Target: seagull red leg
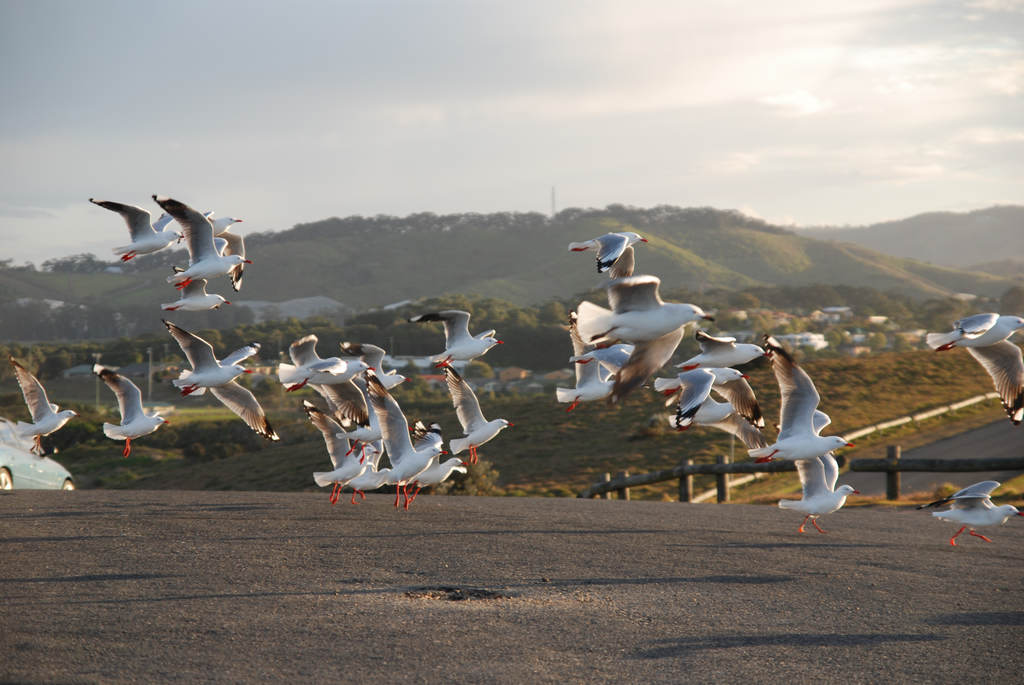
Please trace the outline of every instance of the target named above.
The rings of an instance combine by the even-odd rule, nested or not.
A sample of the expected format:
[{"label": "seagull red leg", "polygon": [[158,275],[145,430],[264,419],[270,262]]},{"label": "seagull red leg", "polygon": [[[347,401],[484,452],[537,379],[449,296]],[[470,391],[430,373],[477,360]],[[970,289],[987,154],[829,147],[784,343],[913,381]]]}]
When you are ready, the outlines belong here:
[{"label": "seagull red leg", "polygon": [[810,515],[807,515],[803,521],[798,529],[799,534],[800,533],[804,533],[805,532],[804,528],[807,522],[810,518]]},{"label": "seagull red leg", "polygon": [[580,400],[580,396],[576,396],[574,400],[566,410],[567,413],[570,412],[575,409],[578,405]]},{"label": "seagull red leg", "polygon": [[812,518],[811,521],[812,525],[821,533],[827,533],[827,531],[823,530],[817,523],[816,519]]},{"label": "seagull red leg", "polygon": [[128,457],[131,451],[131,438],[126,438],[125,445],[123,451],[123,457]]},{"label": "seagull red leg", "polygon": [[759,457],[754,460],[754,463],[764,463],[773,461],[773,455],[777,453],[780,450],[776,449],[767,456]]},{"label": "seagull red leg", "polygon": [[972,529],[969,532],[970,535],[980,538],[985,541],[988,542],[992,542],[989,538],[981,534],[977,533]]},{"label": "seagull red leg", "polygon": [[953,546],[956,546],[955,540],[957,536],[959,536],[966,528],[966,526],[962,526],[952,537],[950,540],[950,544]]}]

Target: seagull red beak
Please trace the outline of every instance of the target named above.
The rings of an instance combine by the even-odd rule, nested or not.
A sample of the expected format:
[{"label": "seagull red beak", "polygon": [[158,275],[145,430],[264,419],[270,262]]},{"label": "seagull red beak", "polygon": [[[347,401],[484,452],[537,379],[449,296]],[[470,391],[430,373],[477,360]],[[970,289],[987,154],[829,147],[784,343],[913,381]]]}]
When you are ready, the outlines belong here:
[{"label": "seagull red beak", "polygon": [[170,422],[168,421],[169,420],[163,419],[163,423],[169,425],[170,425]]},{"label": "seagull red beak", "polygon": [[1017,515],[1020,516],[1024,516],[1024,512],[1017,512]]},{"label": "seagull red beak", "polygon": [[514,427],[515,424],[511,422],[509,422],[508,425],[508,427]]},{"label": "seagull red beak", "polygon": [[715,319],[713,316],[706,314],[701,317],[703,320],[714,321]]},{"label": "seagull red beak", "polygon": [[225,300],[223,304],[230,305],[231,303],[232,302],[228,301]]},{"label": "seagull red beak", "polygon": [[504,344],[502,340],[497,340],[497,344]]},{"label": "seagull red beak", "polygon": [[244,263],[250,264],[254,263],[252,261],[248,259],[243,259]]},{"label": "seagull red beak", "polygon": [[847,442],[845,445],[847,447],[853,447],[855,446],[854,443]]},{"label": "seagull red beak", "polygon": [[749,376],[745,374],[741,374],[741,376],[744,380],[745,379],[749,380],[750,377]]},{"label": "seagull red beak", "polygon": [[250,369],[246,369],[245,368],[244,373],[248,374],[252,374],[253,372],[254,371]]}]

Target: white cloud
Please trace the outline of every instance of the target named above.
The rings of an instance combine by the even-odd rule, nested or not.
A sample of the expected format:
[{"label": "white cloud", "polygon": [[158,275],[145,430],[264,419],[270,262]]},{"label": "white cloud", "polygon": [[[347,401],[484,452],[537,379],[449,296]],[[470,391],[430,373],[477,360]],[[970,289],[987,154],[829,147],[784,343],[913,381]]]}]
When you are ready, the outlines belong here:
[{"label": "white cloud", "polygon": [[758,98],[758,102],[777,108],[786,114],[794,116],[804,116],[817,114],[831,108],[834,103],[822,99],[805,90],[799,90],[786,93]]}]

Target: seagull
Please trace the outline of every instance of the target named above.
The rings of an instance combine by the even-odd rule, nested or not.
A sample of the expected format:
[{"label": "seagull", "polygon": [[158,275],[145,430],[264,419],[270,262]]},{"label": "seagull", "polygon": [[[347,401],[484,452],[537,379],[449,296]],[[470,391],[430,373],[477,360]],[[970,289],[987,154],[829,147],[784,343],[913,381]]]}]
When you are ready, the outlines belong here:
[{"label": "seagull", "polygon": [[751,344],[737,344],[735,337],[714,337],[699,329],[694,336],[701,348],[701,353],[694,357],[676,365],[684,371],[700,368],[717,368],[738,366],[765,355],[765,351],[761,347]]},{"label": "seagull", "polygon": [[252,372],[239,364],[259,352],[260,343],[252,343],[230,354],[222,360],[217,359],[211,346],[208,342],[164,319],[163,322],[186,356],[193,369],[184,371],[172,382],[175,387],[180,389],[182,396],[191,394],[202,395],[208,387],[214,396],[239,417],[253,430],[264,438],[275,441],[280,439],[270,425],[263,409],[250,391],[237,384],[234,379],[241,374]]},{"label": "seagull", "polygon": [[781,393],[780,430],[775,443],[766,447],[748,450],[749,455],[758,463],[770,462],[775,458],[791,460],[811,459],[840,448],[854,446],[839,436],[821,437],[815,429],[815,416],[820,397],[811,379],[774,337],[765,336],[765,346]]},{"label": "seagull", "polygon": [[351,504],[357,504],[356,495],[365,500],[365,492],[375,490],[385,485],[389,475],[387,470],[379,470],[379,463],[384,451],[382,441],[379,440],[366,445],[368,454],[364,453],[364,458],[368,468],[361,475],[349,481],[348,485],[352,490]]},{"label": "seagull", "polygon": [[806,513],[805,518],[798,529],[798,533],[803,533],[808,519],[820,533],[826,533],[818,524],[816,519],[820,516],[834,512],[841,508],[850,494],[860,494],[857,490],[847,484],[835,488],[839,472],[839,465],[831,452],[821,456],[795,462],[802,487],[802,496],[800,500],[780,500],[778,506],[783,509],[793,509]]},{"label": "seagull", "polygon": [[708,368],[682,372],[673,379],[657,378],[654,382],[654,389],[669,397],[665,406],[670,406],[674,401],[671,396],[681,392],[677,405],[678,428],[683,431],[689,425],[689,421],[708,398],[712,389],[728,401],[734,411],[758,428],[763,428],[765,424],[759,405],[746,375],[739,371],[729,368]]},{"label": "seagull", "polygon": [[154,432],[163,425],[170,423],[155,413],[147,415],[143,409],[141,392],[138,387],[130,380],[96,363],[93,368],[94,373],[114,392],[117,398],[121,419],[120,425],[103,423],[103,431],[106,436],[114,440],[126,440],[122,456],[129,457],[131,450],[131,440]]},{"label": "seagull", "polygon": [[381,383],[389,390],[405,381],[406,377],[398,373],[393,369],[384,373],[383,366],[386,350],[373,344],[342,342],[340,347],[344,355],[361,358],[376,374]]},{"label": "seagull", "polygon": [[669,360],[682,339],[685,325],[699,319],[714,320],[696,305],[664,302],[659,294],[660,279],[654,276],[642,275],[613,280],[606,287],[611,310],[583,301],[577,309],[577,322],[580,335],[584,342],[597,343],[621,340],[637,345],[626,363],[619,372],[611,395],[611,401],[615,402],[646,381],[652,374]]},{"label": "seagull", "polygon": [[366,447],[382,439],[381,427],[375,412],[370,411],[366,394],[366,380],[359,374],[346,381],[315,384],[310,385],[325,399],[329,410],[342,425],[356,424],[356,428],[345,433],[345,438],[352,442],[351,452],[355,450],[356,446],[360,447],[364,456]]},{"label": "seagull", "polygon": [[570,243],[568,249],[575,252],[593,249],[597,250],[597,269],[600,274],[612,269],[610,276],[614,279],[631,276],[634,268],[634,258],[632,245],[637,242],[648,242],[647,239],[634,232],[613,232],[587,241]]},{"label": "seagull", "polygon": [[109,201],[98,201],[89,197],[90,202],[121,215],[127,224],[132,242],[128,245],[114,248],[113,252],[126,262],[139,255],[156,252],[180,240],[182,236],[173,230],[165,228],[173,218],[168,214],[163,212],[156,222],[151,223],[151,213],[141,207]]},{"label": "seagull", "polygon": [[970,316],[955,322],[951,333],[927,333],[926,343],[937,351],[944,351],[958,346],[965,347],[991,377],[1005,411],[1014,425],[1019,425],[1024,418],[1024,360],[1020,347],[1008,340],[1013,333],[1024,328],[1024,317],[987,313]]},{"label": "seagull", "polygon": [[[171,198],[153,195],[153,199],[183,227],[190,258],[190,267],[177,272],[166,280],[182,290],[193,280],[201,278],[210,278],[230,274],[236,291],[239,287],[241,274],[234,269],[244,263],[251,264],[243,255],[232,252],[223,255],[217,250],[214,240],[214,227],[209,219],[187,205]],[[225,238],[228,242],[225,252],[231,247],[229,238]]]},{"label": "seagull", "polygon": [[[396,486],[395,506],[398,506],[399,496],[403,491],[405,495],[404,509],[408,509],[409,503],[408,484],[414,481],[418,475],[428,468],[432,459],[442,452],[440,440],[432,436],[425,436],[414,443],[411,437],[407,420],[398,404],[372,372],[367,372],[367,393],[370,404],[381,426],[384,445],[393,467],[386,470],[387,478],[385,482]],[[429,432],[440,438],[440,428],[432,428]]]},{"label": "seagull", "polygon": [[36,377],[15,360],[14,356],[9,356],[9,360],[32,418],[32,423],[18,421],[15,427],[18,434],[24,438],[34,438],[32,452],[39,456],[43,454],[41,438],[58,430],[72,418],[78,416],[77,412],[68,409],[60,410],[58,405],[49,402],[45,389]]},{"label": "seagull", "polygon": [[414,482],[416,489],[409,500],[411,505],[422,488],[438,485],[456,473],[466,474],[468,470],[464,461],[458,458],[450,458],[443,462],[439,462],[439,457],[435,456],[431,460],[431,465],[417,476]]},{"label": "seagull", "polygon": [[709,396],[699,405],[694,413],[683,421],[677,409],[676,415],[669,417],[670,424],[678,431],[688,430],[691,425],[713,427],[736,436],[749,450],[766,446],[767,442],[759,429],[737,413],[729,403],[719,403]]},{"label": "seagull", "polygon": [[946,521],[961,524],[961,528],[950,538],[950,545],[956,546],[955,540],[965,529],[969,529],[969,534],[991,543],[989,538],[974,531],[977,526],[1003,525],[1013,515],[1024,516],[1017,508],[1011,505],[993,506],[989,494],[1001,485],[996,481],[983,481],[971,485],[946,498],[917,507],[919,509],[929,508],[952,502],[951,509],[933,512],[933,516]]},{"label": "seagull", "polygon": [[463,429],[464,437],[449,440],[450,451],[455,455],[468,447],[470,454],[470,464],[476,464],[478,460],[477,448],[494,438],[501,430],[515,425],[505,419],[486,420],[482,414],[478,400],[467,382],[450,366],[445,367],[446,381],[458,419]]},{"label": "seagull", "polygon": [[595,360],[610,373],[617,373],[625,365],[635,348],[632,344],[619,343],[606,347],[596,347],[588,344],[589,351],[570,357],[569,361],[578,364],[586,364]]},{"label": "seagull", "polygon": [[325,487],[334,484],[330,499],[332,505],[337,502],[342,488],[348,485],[350,481],[365,473],[368,467],[363,458],[357,459],[350,455],[349,442],[341,431],[341,426],[331,416],[315,407],[312,403],[304,400],[303,407],[309,419],[322,435],[334,469],[329,472],[314,472],[313,478],[318,486]]},{"label": "seagull", "polygon": [[207,279],[201,278],[192,280],[188,285],[181,289],[179,299],[175,302],[161,305],[162,310],[167,311],[183,310],[188,311],[201,311],[213,309],[218,309],[221,305],[232,304],[219,294],[208,294],[206,291]]},{"label": "seagull", "polygon": [[293,342],[289,347],[289,354],[294,364],[279,363],[278,375],[281,382],[290,392],[300,389],[308,383],[318,384],[327,383],[341,383],[370,368],[366,363],[360,360],[345,361],[337,357],[321,359],[316,352],[317,336],[311,334]]},{"label": "seagull", "polygon": [[495,331],[491,330],[473,336],[469,333],[468,326],[470,316],[469,312],[458,310],[445,310],[418,315],[407,319],[412,323],[441,321],[444,325],[446,350],[431,358],[437,368],[445,367],[452,361],[470,361],[483,355],[492,347],[503,342],[494,337]]},{"label": "seagull", "polygon": [[[217,249],[222,258],[236,255],[242,257],[242,262],[234,265],[228,272],[234,291],[240,291],[244,272],[244,263],[252,263],[245,259],[246,254],[244,241],[243,237],[230,231],[230,225],[244,221],[233,217],[225,217],[217,219],[213,219],[212,223],[215,233],[215,242],[219,245]],[[222,239],[224,244],[218,244]]]},{"label": "seagull", "polygon": [[580,337],[577,328],[576,312],[569,312],[569,331],[575,355],[571,359],[577,361],[574,365],[576,384],[575,388],[556,388],[556,400],[561,403],[571,403],[565,412],[570,412],[577,407],[579,402],[593,401],[603,399],[611,393],[615,381],[613,373],[603,374],[602,364],[587,365],[592,359],[578,361],[582,356],[593,350],[595,346],[585,344]]}]

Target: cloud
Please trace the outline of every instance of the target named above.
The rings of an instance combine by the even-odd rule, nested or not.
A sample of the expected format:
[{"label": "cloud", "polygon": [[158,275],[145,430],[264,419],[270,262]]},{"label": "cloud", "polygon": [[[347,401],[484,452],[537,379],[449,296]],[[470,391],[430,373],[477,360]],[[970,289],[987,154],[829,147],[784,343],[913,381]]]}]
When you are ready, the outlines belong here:
[{"label": "cloud", "polygon": [[799,90],[781,94],[758,98],[759,103],[777,108],[787,115],[802,116],[817,114],[833,107],[833,103],[822,99],[804,90]]}]

